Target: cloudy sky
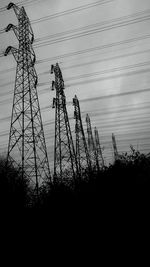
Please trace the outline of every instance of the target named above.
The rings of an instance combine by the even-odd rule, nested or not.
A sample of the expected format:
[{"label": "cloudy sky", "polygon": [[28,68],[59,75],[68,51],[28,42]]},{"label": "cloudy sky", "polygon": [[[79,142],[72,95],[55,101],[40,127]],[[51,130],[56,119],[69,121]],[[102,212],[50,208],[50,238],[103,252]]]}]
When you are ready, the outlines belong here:
[{"label": "cloudy sky", "polygon": [[[104,156],[107,163],[112,161],[112,149],[111,134],[114,133],[116,137],[119,152],[129,151],[130,144],[137,148],[142,152],[148,153],[150,149],[150,120],[149,116],[150,108],[150,24],[150,0],[144,0],[71,0],[27,0],[14,2],[24,5],[32,26],[35,36],[34,48],[37,61],[35,66],[39,77],[38,91],[51,169],[52,167],[54,136],[54,109],[52,109],[52,100],[56,93],[50,90],[51,82],[54,78],[49,71],[52,64],[59,63],[62,71],[65,83],[65,92],[67,99],[67,105],[72,131],[74,133],[73,107],[71,102],[75,94],[79,97],[82,114],[83,124],[86,131],[85,118],[87,112],[91,118],[92,128],[97,127],[100,135],[101,144],[104,149]],[[6,153],[9,134],[10,122],[15,76],[15,71],[16,63],[12,55],[5,57],[2,54],[9,45],[17,47],[18,43],[16,38],[13,32],[4,33],[4,28],[10,23],[17,25],[17,20],[13,11],[5,8],[9,2],[8,0],[0,0],[0,154]]]}]

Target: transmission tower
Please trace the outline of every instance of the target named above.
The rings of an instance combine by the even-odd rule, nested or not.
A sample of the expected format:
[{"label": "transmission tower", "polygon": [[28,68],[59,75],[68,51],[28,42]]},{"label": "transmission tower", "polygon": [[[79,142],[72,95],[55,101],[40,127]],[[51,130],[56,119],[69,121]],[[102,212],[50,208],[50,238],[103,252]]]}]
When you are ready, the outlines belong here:
[{"label": "transmission tower", "polygon": [[91,124],[90,118],[88,114],[86,116],[87,131],[88,137],[88,145],[90,157],[91,162],[92,166],[92,168],[99,170],[99,164],[97,155],[96,150],[96,149],[93,136]]},{"label": "transmission tower", "polygon": [[22,171],[22,178],[29,177],[31,184],[38,194],[39,187],[44,180],[51,179],[45,140],[40,109],[37,91],[36,86],[37,88],[38,78],[34,66],[36,58],[32,46],[34,39],[33,31],[26,13],[24,7],[19,8],[14,3],[10,3],[7,8],[8,10],[12,8],[17,16],[18,22],[18,26],[14,26],[13,24],[9,24],[6,29],[6,32],[13,30],[19,42],[19,48],[17,49],[11,46],[8,47],[5,52],[5,56],[12,53],[17,63],[15,84],[11,120],[7,161],[17,164]]},{"label": "transmission tower", "polygon": [[99,138],[99,134],[97,129],[96,126],[94,130],[95,138],[95,142],[96,150],[98,161],[102,169],[103,167],[104,169],[104,159],[103,158],[102,151]]},{"label": "transmission tower", "polygon": [[115,136],[112,132],[112,142],[113,146],[114,156],[115,161],[118,160],[119,156],[118,152],[117,147]]},{"label": "transmission tower", "polygon": [[76,95],[75,96],[73,99],[74,111],[75,126],[76,140],[76,154],[78,166],[80,176],[81,175],[83,174],[81,173],[87,169],[88,171],[88,173],[91,169],[91,165],[90,158],[88,150],[86,141],[83,127],[82,122],[80,108],[79,101]]},{"label": "transmission tower", "polygon": [[56,98],[53,99],[53,108],[55,108],[55,134],[54,155],[54,180],[60,181],[64,181],[68,183],[73,182],[71,181],[75,180],[78,175],[78,167],[75,152],[72,136],[66,105],[66,98],[64,92],[64,82],[60,68],[58,64],[57,62],[56,65],[52,65],[51,68],[51,75],[54,71],[55,79],[55,83],[53,80],[52,84],[52,88],[53,90],[55,85],[56,93]]}]

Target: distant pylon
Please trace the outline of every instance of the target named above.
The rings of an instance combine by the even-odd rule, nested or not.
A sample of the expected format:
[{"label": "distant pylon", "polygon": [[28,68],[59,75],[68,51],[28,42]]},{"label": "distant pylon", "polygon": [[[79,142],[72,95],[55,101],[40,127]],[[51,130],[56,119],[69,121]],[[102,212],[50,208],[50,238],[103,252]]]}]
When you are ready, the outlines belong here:
[{"label": "distant pylon", "polygon": [[115,161],[118,160],[119,156],[118,152],[117,147],[115,136],[112,132],[112,142],[113,146],[114,156]]},{"label": "distant pylon", "polygon": [[75,126],[76,140],[76,154],[78,166],[79,174],[82,175],[82,173],[86,170],[88,170],[88,173],[91,169],[91,165],[90,158],[87,146],[86,140],[82,123],[80,108],[79,101],[76,95],[75,96],[73,99],[74,111]]},{"label": "distant pylon", "polygon": [[90,158],[92,167],[93,169],[97,168],[95,169],[99,170],[99,164],[96,151],[94,140],[92,130],[90,118],[88,114],[86,116],[87,131],[88,137],[88,145]]},{"label": "distant pylon", "polygon": [[99,134],[97,128],[95,127],[94,131],[95,137],[95,141],[96,151],[98,159],[99,164],[101,168],[104,168],[104,161],[101,147],[99,138]]},{"label": "distant pylon", "polygon": [[13,8],[18,20],[18,27],[11,24],[7,25],[6,32],[13,30],[19,42],[19,48],[17,49],[11,46],[8,47],[5,52],[6,57],[11,51],[17,63],[16,75],[12,110],[10,130],[7,161],[10,161],[16,164],[22,171],[22,179],[26,176],[30,178],[31,184],[38,194],[39,187],[44,180],[50,179],[50,172],[43,127],[38,97],[36,86],[37,88],[38,78],[34,66],[36,58],[32,46],[34,39],[33,31],[26,13],[24,7],[19,8],[14,3],[10,3],[7,8],[8,10]]},{"label": "distant pylon", "polygon": [[55,109],[55,133],[54,156],[54,179],[57,179],[57,181],[64,181],[67,183],[69,183],[76,179],[78,175],[78,167],[75,152],[72,136],[69,120],[66,105],[66,98],[64,92],[64,82],[60,68],[57,62],[56,65],[52,65],[51,68],[51,73],[53,73],[54,71],[55,77],[55,83],[53,80],[52,85],[52,89],[56,88],[56,98],[53,99],[53,106]]}]

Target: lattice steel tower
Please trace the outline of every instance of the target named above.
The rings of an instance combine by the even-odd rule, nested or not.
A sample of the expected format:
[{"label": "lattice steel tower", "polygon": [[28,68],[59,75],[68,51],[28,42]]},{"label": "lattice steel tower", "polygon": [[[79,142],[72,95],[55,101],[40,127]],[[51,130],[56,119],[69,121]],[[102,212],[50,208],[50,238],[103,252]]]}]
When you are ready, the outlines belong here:
[{"label": "lattice steel tower", "polygon": [[75,96],[73,99],[74,111],[75,126],[76,140],[76,154],[78,166],[79,173],[81,176],[83,171],[88,170],[88,173],[91,169],[91,165],[90,158],[87,145],[86,140],[82,123],[80,108],[79,101],[76,95]]},{"label": "lattice steel tower", "polygon": [[56,98],[53,99],[53,106],[55,109],[55,134],[54,155],[54,180],[57,179],[57,181],[62,181],[62,180],[68,183],[69,182],[75,179],[78,175],[78,168],[77,163],[74,146],[72,136],[69,120],[66,105],[66,98],[64,92],[64,81],[62,75],[62,73],[58,64],[57,62],[56,65],[52,65],[51,68],[51,73],[55,72],[54,73],[55,77],[55,83],[53,80],[52,84],[52,88],[53,90],[55,85],[56,93]]},{"label": "lattice steel tower", "polygon": [[115,161],[118,160],[119,156],[118,152],[117,147],[115,136],[112,132],[112,142],[113,146],[114,156]]},{"label": "lattice steel tower", "polygon": [[6,57],[11,51],[17,63],[15,84],[13,102],[11,121],[8,150],[8,160],[16,163],[22,169],[22,178],[27,175],[30,178],[31,184],[38,194],[39,185],[46,179],[50,179],[50,172],[47,153],[45,140],[40,109],[37,91],[36,89],[38,80],[34,65],[36,60],[32,45],[34,38],[33,32],[29,20],[25,11],[24,7],[19,8],[14,3],[10,3],[7,8],[8,10],[12,8],[17,16],[18,21],[18,25],[17,27],[11,24],[7,25],[6,32],[13,30],[19,42],[19,48],[17,49],[11,46],[8,47],[5,52]]},{"label": "lattice steel tower", "polygon": [[88,137],[88,145],[90,157],[91,162],[92,166],[92,168],[99,170],[99,164],[96,151],[94,140],[92,130],[90,118],[88,114],[86,116],[87,131]]},{"label": "lattice steel tower", "polygon": [[101,168],[104,168],[104,161],[101,147],[99,138],[99,134],[97,129],[96,126],[94,130],[95,140],[95,144],[97,156],[99,164]]}]

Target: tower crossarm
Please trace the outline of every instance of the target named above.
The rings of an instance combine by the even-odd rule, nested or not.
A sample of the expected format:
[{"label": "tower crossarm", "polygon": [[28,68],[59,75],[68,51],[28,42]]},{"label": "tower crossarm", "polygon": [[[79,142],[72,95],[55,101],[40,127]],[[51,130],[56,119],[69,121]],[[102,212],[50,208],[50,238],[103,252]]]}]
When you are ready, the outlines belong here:
[{"label": "tower crossarm", "polygon": [[18,40],[19,40],[19,32],[18,27],[12,24],[8,24],[8,25],[5,30],[7,32],[11,30],[13,30]]},{"label": "tower crossarm", "polygon": [[19,19],[20,8],[15,4],[12,2],[10,2],[7,7],[7,10],[13,9],[18,19]]},{"label": "tower crossarm", "polygon": [[16,61],[18,62],[19,50],[18,49],[11,46],[8,46],[4,53],[5,57],[6,56],[11,53],[12,53]]}]

